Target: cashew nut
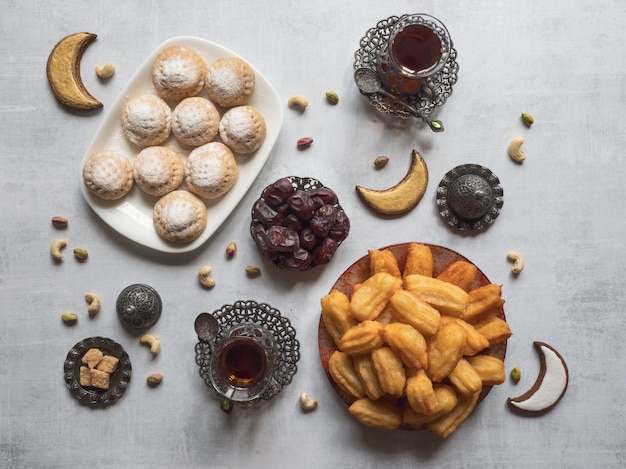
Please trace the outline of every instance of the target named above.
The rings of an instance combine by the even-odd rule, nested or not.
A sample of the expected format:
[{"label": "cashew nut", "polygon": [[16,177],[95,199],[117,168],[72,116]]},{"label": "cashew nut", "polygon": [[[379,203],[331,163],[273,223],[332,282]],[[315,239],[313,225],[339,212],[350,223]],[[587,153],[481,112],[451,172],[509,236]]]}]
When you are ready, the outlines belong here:
[{"label": "cashew nut", "polygon": [[112,76],[115,72],[115,67],[112,63],[108,63],[101,67],[99,66],[96,67],[96,73],[98,77],[103,78],[108,78]]},{"label": "cashew nut", "polygon": [[50,248],[50,252],[52,256],[55,261],[61,261],[64,257],[60,250],[67,246],[67,242],[63,239],[58,239],[54,241],[53,241]]},{"label": "cashew nut", "polygon": [[150,351],[155,357],[160,351],[160,342],[157,337],[151,334],[145,334],[147,335],[143,335],[140,339],[140,342],[143,343],[150,345]]},{"label": "cashew nut", "polygon": [[85,300],[88,304],[89,305],[87,310],[90,316],[93,316],[99,311],[100,307],[100,300],[98,296],[96,294],[92,293],[87,293],[85,296]]},{"label": "cashew nut", "polygon": [[520,136],[513,139],[510,143],[508,149],[509,155],[514,161],[518,163],[522,163],[526,158],[525,153],[521,150],[521,146],[524,142],[524,138]]},{"label": "cashew nut", "polygon": [[288,105],[290,108],[296,106],[300,107],[303,111],[308,105],[308,99],[303,95],[295,95],[288,99]]},{"label": "cashew nut", "polygon": [[512,251],[507,254],[507,258],[511,261],[513,261],[513,265],[510,271],[514,274],[518,274],[523,270],[524,266],[524,261],[522,256],[520,252]]},{"label": "cashew nut", "polygon": [[306,411],[310,411],[314,410],[317,406],[318,405],[318,401],[316,400],[310,399],[306,393],[302,393],[300,396],[299,400],[301,408]]},{"label": "cashew nut", "polygon": [[210,276],[212,271],[211,267],[207,265],[200,268],[198,272],[198,277],[199,281],[204,287],[209,288],[213,288],[216,283],[214,279]]}]

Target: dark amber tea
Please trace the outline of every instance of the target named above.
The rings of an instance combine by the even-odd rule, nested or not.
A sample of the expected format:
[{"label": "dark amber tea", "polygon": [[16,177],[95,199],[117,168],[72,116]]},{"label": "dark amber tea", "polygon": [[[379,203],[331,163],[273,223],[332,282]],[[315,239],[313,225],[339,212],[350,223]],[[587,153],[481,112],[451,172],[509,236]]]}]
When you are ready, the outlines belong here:
[{"label": "dark amber tea", "polygon": [[265,352],[261,345],[256,341],[248,337],[239,337],[226,345],[221,354],[218,367],[219,373],[223,376],[233,385],[239,387],[248,387],[254,385],[265,376],[267,369],[267,360]]},{"label": "dark amber tea", "polygon": [[429,27],[423,24],[409,24],[397,32],[392,39],[390,54],[398,66],[405,68],[416,74],[431,67],[439,62],[442,57],[442,44],[437,34]]}]

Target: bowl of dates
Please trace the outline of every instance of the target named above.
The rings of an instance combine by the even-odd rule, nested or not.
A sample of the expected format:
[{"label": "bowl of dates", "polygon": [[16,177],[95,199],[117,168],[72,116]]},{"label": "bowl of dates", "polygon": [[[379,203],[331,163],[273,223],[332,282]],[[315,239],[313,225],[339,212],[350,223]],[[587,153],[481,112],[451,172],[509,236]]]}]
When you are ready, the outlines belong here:
[{"label": "bowl of dates", "polygon": [[281,269],[302,271],[330,262],[336,250],[349,233],[350,221],[339,203],[335,192],[314,178],[290,176],[281,178],[266,187],[261,196],[253,205],[251,213],[252,219],[250,228],[252,237],[262,255]]}]

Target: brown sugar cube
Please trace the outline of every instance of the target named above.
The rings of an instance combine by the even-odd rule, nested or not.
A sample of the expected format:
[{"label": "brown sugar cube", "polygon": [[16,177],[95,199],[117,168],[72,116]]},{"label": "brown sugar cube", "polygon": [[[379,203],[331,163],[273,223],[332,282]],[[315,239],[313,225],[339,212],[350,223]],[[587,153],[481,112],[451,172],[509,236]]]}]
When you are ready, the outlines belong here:
[{"label": "brown sugar cube", "polygon": [[91,375],[90,370],[89,368],[85,366],[81,366],[80,368],[79,381],[80,385],[83,386],[92,386],[92,379]]},{"label": "brown sugar cube", "polygon": [[92,369],[102,360],[103,356],[102,352],[96,348],[91,348],[84,354],[82,358],[82,362],[88,365],[89,369]]},{"label": "brown sugar cube", "polygon": [[90,369],[91,379],[91,385],[94,387],[105,390],[109,389],[110,374],[106,372],[95,369]]},{"label": "brown sugar cube", "polygon": [[101,361],[97,364],[96,369],[110,374],[115,371],[119,363],[119,359],[110,355],[108,355],[103,357]]}]

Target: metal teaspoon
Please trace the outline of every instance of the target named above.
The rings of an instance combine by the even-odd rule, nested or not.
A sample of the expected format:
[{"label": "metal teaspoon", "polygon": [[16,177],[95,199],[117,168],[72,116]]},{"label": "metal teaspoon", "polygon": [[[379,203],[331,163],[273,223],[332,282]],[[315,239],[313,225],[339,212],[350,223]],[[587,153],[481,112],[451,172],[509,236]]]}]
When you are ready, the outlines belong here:
[{"label": "metal teaspoon", "polygon": [[382,93],[408,110],[415,116],[420,118],[429,125],[432,131],[437,132],[441,132],[445,130],[442,122],[438,120],[430,120],[421,115],[417,109],[403,101],[393,94],[384,89],[376,72],[369,68],[362,67],[355,70],[354,77],[356,83],[358,87],[363,93],[367,94]]}]

